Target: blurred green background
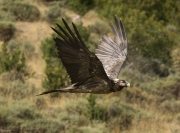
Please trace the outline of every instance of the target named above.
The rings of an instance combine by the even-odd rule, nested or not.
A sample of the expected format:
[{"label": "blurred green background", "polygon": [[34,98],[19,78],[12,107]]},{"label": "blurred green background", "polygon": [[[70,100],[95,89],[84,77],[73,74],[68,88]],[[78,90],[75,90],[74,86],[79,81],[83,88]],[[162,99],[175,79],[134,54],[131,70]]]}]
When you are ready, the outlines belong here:
[{"label": "blurred green background", "polygon": [[[134,1],[130,0],[74,0],[0,0],[0,132],[9,131],[13,133],[114,133],[180,133],[180,1],[176,0],[138,0]],[[131,87],[126,88],[119,92],[103,95],[58,93],[42,96],[35,96],[41,92],[47,90],[61,88],[70,84],[69,78],[59,59],[57,58],[55,46],[53,39],[55,35],[50,27],[55,27],[55,23],[62,24],[61,18],[64,18],[69,24],[74,21],[85,43],[91,51],[95,50],[104,34],[113,37],[109,24],[109,20],[114,22],[114,14],[123,20],[128,40],[128,56],[118,77],[126,80],[131,83]]]}]

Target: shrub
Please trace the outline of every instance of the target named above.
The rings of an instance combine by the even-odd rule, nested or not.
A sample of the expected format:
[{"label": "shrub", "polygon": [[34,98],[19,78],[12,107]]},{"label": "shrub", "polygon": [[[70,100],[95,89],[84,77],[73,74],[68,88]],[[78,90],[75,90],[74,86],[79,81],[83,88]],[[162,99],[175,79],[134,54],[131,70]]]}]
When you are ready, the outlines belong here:
[{"label": "shrub", "polygon": [[25,80],[25,79],[30,77],[35,73],[31,73],[31,71],[27,65],[26,64],[26,60],[25,56],[23,52],[23,50],[20,50],[19,45],[13,45],[13,43],[10,43],[6,44],[2,44],[1,50],[0,53],[1,58],[0,59],[0,74],[5,72],[9,72],[9,76],[5,76],[9,79],[6,81],[10,80],[12,81],[17,80],[21,80],[23,83]]},{"label": "shrub", "polygon": [[177,70],[175,71],[180,72],[180,51],[179,53],[180,49],[180,46],[179,46],[174,50],[173,50],[172,54],[173,62],[173,66],[174,70]]},{"label": "shrub", "polygon": [[1,9],[1,6],[0,8],[0,20],[3,21],[15,21],[16,19],[16,18],[11,12],[7,12]]},{"label": "shrub", "polygon": [[103,109],[98,106],[97,107],[96,100],[96,96],[92,94],[89,94],[89,97],[87,97],[88,104],[87,107],[87,112],[90,119],[91,120],[98,119],[102,120],[103,118],[102,119],[103,115]]},{"label": "shrub", "polygon": [[2,6],[1,9],[1,10],[5,12],[9,12],[11,15],[15,17],[15,20],[26,21],[33,21],[38,20],[40,16],[40,12],[36,6],[32,5],[25,1],[14,1],[10,0],[8,1],[4,1]]},{"label": "shrub", "polygon": [[43,2],[51,2],[58,1],[62,1],[60,0],[40,0]]},{"label": "shrub", "polygon": [[[67,103],[66,102],[65,108],[67,113],[68,111],[68,114],[72,114],[83,115],[87,112],[83,111],[86,110],[86,104],[87,104],[84,98],[77,98],[81,96],[81,94],[68,94],[72,96],[71,97],[75,96],[75,99],[77,99],[77,100],[73,100]],[[84,95],[83,93],[82,95]]]},{"label": "shrub", "polygon": [[1,64],[0,69],[0,73],[7,71],[10,71],[14,69],[15,70],[18,72],[23,71],[21,72],[25,72],[24,67],[25,69],[25,58],[23,53],[22,55],[19,49],[20,48],[14,48],[10,53],[7,47],[7,44],[3,44],[2,46],[1,57],[4,57],[0,59]]},{"label": "shrub", "polygon": [[8,49],[10,53],[15,49],[19,48],[20,51],[23,52],[26,59],[30,60],[34,57],[36,57],[39,55],[35,52],[35,48],[34,45],[33,45],[29,42],[18,41],[11,39],[7,44]]},{"label": "shrub", "polygon": [[[166,66],[170,67],[172,64],[172,60],[171,53],[173,49],[177,44],[175,36],[176,37],[178,33],[179,35],[178,31],[173,31],[169,29],[165,29],[165,27],[168,23],[173,24],[178,27],[178,20],[177,16],[179,16],[179,9],[177,6],[179,3],[172,0],[161,3],[155,0],[153,2],[148,0],[147,2],[140,0],[139,2],[125,1],[113,0],[115,1],[107,0],[109,1],[102,0],[100,1],[96,0],[95,3],[95,10],[101,15],[105,18],[111,19],[115,14],[119,17],[121,17],[124,23],[128,38],[128,55],[130,62],[134,62],[137,63],[137,61],[134,61],[136,57],[142,56],[150,60],[144,63],[144,64],[140,64],[141,68],[145,64],[151,61],[156,59]],[[155,12],[159,12],[158,14]]]},{"label": "shrub", "polygon": [[38,98],[36,99],[36,103],[35,103],[37,108],[40,109],[44,109],[45,108],[47,103],[46,102],[44,98]]},{"label": "shrub", "polygon": [[179,112],[176,116],[177,121],[180,123],[180,114]]},{"label": "shrub", "polygon": [[47,16],[50,21],[52,21],[56,19],[61,16],[61,6],[58,4],[54,4],[56,5],[51,6],[48,11],[47,14]]},{"label": "shrub", "polygon": [[58,133],[65,130],[65,124],[62,123],[55,120],[47,120],[47,118],[46,118],[31,106],[32,105],[27,104],[27,100],[26,102],[15,102],[10,106],[2,106],[0,105],[1,108],[0,113],[0,128],[3,129],[7,129],[11,131],[12,132],[20,133],[22,132],[45,133],[49,132],[54,133]]},{"label": "shrub", "polygon": [[[10,72],[9,72],[1,74],[0,79],[0,95],[4,97],[5,99],[9,98],[10,99],[16,100],[20,100],[28,98],[30,96],[35,95],[35,91],[36,89],[34,85],[30,85],[30,84],[25,82],[25,83],[22,82],[18,76],[18,75],[17,71],[16,73],[12,71]],[[18,79],[20,80],[17,80]]]},{"label": "shrub", "polygon": [[1,41],[5,41],[5,42],[11,39],[14,34],[15,30],[15,26],[10,22],[2,21],[0,21],[0,30],[1,28],[0,33],[0,39]]},{"label": "shrub", "polygon": [[119,103],[114,103],[110,105],[109,106],[105,111],[104,114],[104,120],[108,122],[111,121],[113,121],[113,128],[119,128],[119,130],[126,130],[130,128],[132,124],[133,118],[134,120],[135,113],[139,112],[130,106],[122,103],[118,104]]},{"label": "shrub", "polygon": [[85,0],[87,1],[81,0],[72,0],[74,1],[71,0],[70,1],[69,0],[67,4],[69,8],[81,15],[83,15],[88,11],[93,8],[94,4],[94,0]]},{"label": "shrub", "polygon": [[92,123],[90,127],[90,125],[82,127],[79,128],[79,132],[82,133],[110,133],[110,132],[107,126],[106,125],[106,124],[95,122],[93,124]]},{"label": "shrub", "polygon": [[170,75],[166,78],[158,78],[153,81],[149,82],[141,83],[140,88],[141,86],[141,90],[142,89],[150,94],[156,95],[156,104],[159,104],[167,100],[167,99],[172,100],[178,100],[179,96],[178,93],[179,95],[179,89],[180,83],[179,85],[180,78],[179,73],[175,73],[177,74],[172,74]]},{"label": "shrub", "polygon": [[164,112],[168,112],[172,114],[176,114],[179,113],[180,107],[180,101],[170,100],[172,101],[167,100],[163,102],[160,106],[163,110]]}]

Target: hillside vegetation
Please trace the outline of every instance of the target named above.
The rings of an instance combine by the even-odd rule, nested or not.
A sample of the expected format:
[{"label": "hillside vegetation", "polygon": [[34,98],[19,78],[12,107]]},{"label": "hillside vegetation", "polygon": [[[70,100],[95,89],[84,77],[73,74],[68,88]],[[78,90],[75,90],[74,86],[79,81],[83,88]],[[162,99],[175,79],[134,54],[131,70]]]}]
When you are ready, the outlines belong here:
[{"label": "hillside vegetation", "polygon": [[[180,133],[180,31],[180,2],[172,0],[139,0],[135,1],[127,0],[105,0],[75,0],[71,1],[67,0],[0,0],[0,132],[25,133],[124,133]],[[73,21],[76,25],[85,43],[90,50],[94,51],[101,39],[102,35],[107,34],[113,36],[108,22],[113,21],[115,15],[122,19],[126,30],[128,41],[128,56],[118,77],[126,80],[131,83],[131,87],[125,88],[120,92],[113,93],[104,95],[57,93],[41,96],[35,96],[43,91],[53,89],[62,88],[70,84],[70,80],[65,70],[57,56],[55,44],[52,38],[56,36],[51,29],[51,27],[56,27],[55,23],[62,24],[61,18],[64,18],[69,24]]]}]

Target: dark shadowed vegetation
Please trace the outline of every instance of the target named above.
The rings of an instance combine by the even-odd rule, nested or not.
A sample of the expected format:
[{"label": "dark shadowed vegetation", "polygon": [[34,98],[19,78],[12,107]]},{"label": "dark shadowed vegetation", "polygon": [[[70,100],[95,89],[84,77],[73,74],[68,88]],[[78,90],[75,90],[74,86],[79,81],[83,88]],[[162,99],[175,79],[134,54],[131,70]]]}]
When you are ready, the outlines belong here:
[{"label": "dark shadowed vegetation", "polygon": [[0,41],[5,41],[5,42],[11,39],[14,34],[15,30],[15,27],[13,23],[5,21],[0,21],[0,30],[1,28],[0,33]]}]

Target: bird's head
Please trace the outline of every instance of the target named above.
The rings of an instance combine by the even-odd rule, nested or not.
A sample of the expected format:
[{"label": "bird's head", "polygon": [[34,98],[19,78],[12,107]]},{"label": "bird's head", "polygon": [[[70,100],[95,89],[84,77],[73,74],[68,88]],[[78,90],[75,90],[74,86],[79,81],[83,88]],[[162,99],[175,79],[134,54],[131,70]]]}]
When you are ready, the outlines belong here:
[{"label": "bird's head", "polygon": [[128,81],[123,80],[119,80],[119,82],[118,82],[120,87],[130,87],[130,83],[126,82]]},{"label": "bird's head", "polygon": [[114,88],[113,86],[114,91],[119,91],[123,89],[125,87],[129,87],[130,85],[131,84],[127,82],[127,81],[119,79],[115,79],[114,82],[115,83]]}]

